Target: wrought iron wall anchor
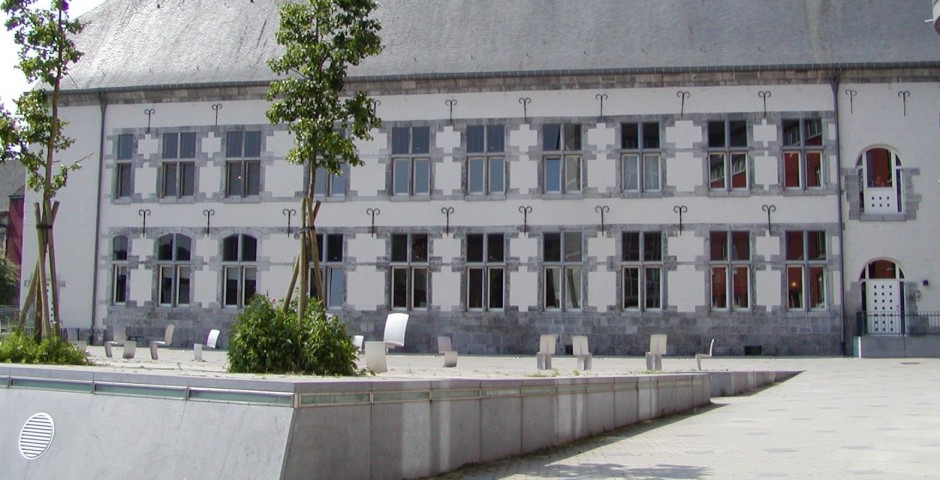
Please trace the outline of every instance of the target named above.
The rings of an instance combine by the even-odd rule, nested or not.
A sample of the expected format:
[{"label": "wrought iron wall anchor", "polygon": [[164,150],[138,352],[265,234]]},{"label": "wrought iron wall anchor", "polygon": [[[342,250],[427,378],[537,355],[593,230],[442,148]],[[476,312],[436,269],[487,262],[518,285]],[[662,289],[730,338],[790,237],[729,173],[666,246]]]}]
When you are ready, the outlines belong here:
[{"label": "wrought iron wall anchor", "polygon": [[690,97],[690,92],[686,91],[681,91],[681,90],[676,92],[676,96],[681,99],[680,108],[680,117],[681,119],[684,115],[684,104],[686,99]]},{"label": "wrought iron wall anchor", "polygon": [[850,102],[850,113],[854,113],[854,98],[857,94],[857,91],[853,89],[846,89],[844,93],[849,96]]},{"label": "wrought iron wall anchor", "polygon": [[758,95],[763,101],[763,116],[766,117],[767,111],[767,99],[771,97],[772,93],[769,91],[760,91],[759,90]]},{"label": "wrought iron wall anchor", "polygon": [[527,124],[527,105],[532,102],[531,98],[527,97],[522,97],[520,98],[519,98],[518,102],[523,105],[524,111],[524,120]]},{"label": "wrought iron wall anchor", "polygon": [[767,205],[769,204],[766,204],[762,205],[762,210],[767,213],[767,217],[768,233],[770,233],[771,229],[771,212],[775,212],[776,208],[774,204]]},{"label": "wrought iron wall anchor", "polygon": [[453,107],[457,104],[457,100],[455,99],[448,99],[444,101],[446,102],[445,103],[449,108],[449,123],[453,124]]},{"label": "wrought iron wall anchor", "polygon": [[524,217],[524,228],[523,230],[525,234],[528,234],[527,221],[527,217],[529,213],[532,213],[533,209],[531,206],[520,206],[518,209],[520,213],[523,213]]},{"label": "wrought iron wall anchor", "polygon": [[151,130],[151,118],[154,113],[155,115],[155,109],[153,108],[149,108],[144,110],[144,113],[147,115],[148,119],[148,123],[146,131],[149,134]]},{"label": "wrought iron wall anchor", "polygon": [[681,233],[683,230],[683,214],[688,211],[688,207],[685,205],[677,205],[673,207],[673,211],[679,215],[679,232]]},{"label": "wrought iron wall anchor", "polygon": [[605,205],[599,205],[595,207],[595,212],[599,213],[601,217],[601,233],[605,233],[605,213],[609,212],[610,210],[609,206]]},{"label": "wrought iron wall anchor", "polygon": [[453,207],[442,207],[441,209],[441,213],[446,215],[446,221],[445,234],[449,234],[450,215],[455,211]]},{"label": "wrought iron wall anchor", "polygon": [[370,103],[371,103],[372,111],[373,115],[377,115],[377,110],[380,105],[381,105],[381,101],[378,99],[372,99]]},{"label": "wrought iron wall anchor", "polygon": [[366,208],[366,214],[371,216],[371,223],[370,234],[374,237],[376,233],[375,224],[375,216],[381,213],[378,208]]},{"label": "wrought iron wall anchor", "polygon": [[218,103],[217,104],[213,104],[211,108],[214,110],[215,114],[215,124],[216,128],[218,126],[219,110],[222,108],[222,104]]},{"label": "wrought iron wall anchor", "polygon": [[603,109],[604,105],[604,101],[608,99],[608,95],[605,93],[599,93],[595,95],[595,98],[599,100],[600,102],[600,113],[599,118],[603,120],[604,116]]},{"label": "wrought iron wall anchor", "polygon": [[291,235],[291,217],[297,214],[295,209],[286,208],[282,210],[282,214],[287,216],[287,236],[290,237]]},{"label": "wrought iron wall anchor", "polygon": [[204,208],[203,213],[207,218],[207,222],[206,226],[205,235],[208,236],[210,232],[211,218],[211,216],[215,215],[215,213],[214,209],[205,209]]},{"label": "wrought iron wall anchor", "polygon": [[910,91],[903,90],[898,92],[898,97],[902,98],[903,106],[903,113],[906,118],[906,101],[907,99],[910,95]]},{"label": "wrought iron wall anchor", "polygon": [[139,209],[138,214],[143,217],[142,226],[142,235],[146,235],[146,223],[147,217],[151,214],[151,210],[149,209]]}]

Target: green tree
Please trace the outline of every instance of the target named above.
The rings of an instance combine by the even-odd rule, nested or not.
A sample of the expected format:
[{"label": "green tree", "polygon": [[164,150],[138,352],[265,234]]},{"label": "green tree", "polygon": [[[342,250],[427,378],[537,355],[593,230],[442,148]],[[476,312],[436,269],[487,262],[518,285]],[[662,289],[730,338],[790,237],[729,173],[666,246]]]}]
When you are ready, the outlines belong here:
[{"label": "green tree", "polygon": [[53,199],[58,191],[66,185],[70,171],[78,168],[78,162],[68,165],[55,161],[55,153],[69,148],[74,141],[61,133],[65,124],[58,115],[62,81],[68,73],[70,65],[78,61],[81,55],[70,36],[80,33],[82,27],[79,22],[69,18],[67,0],[51,0],[49,8],[36,7],[36,0],[3,0],[0,6],[7,16],[6,28],[14,33],[14,39],[19,48],[18,67],[30,83],[38,82],[40,87],[24,93],[16,101],[16,113],[12,115],[4,110],[0,115],[0,138],[3,142],[2,160],[16,159],[26,167],[28,188],[41,193],[41,201],[35,204],[38,246],[38,259],[24,307],[23,320],[32,307],[36,315],[36,338],[58,334],[59,324],[58,292],[53,234],[53,227],[58,205]]},{"label": "green tree", "polygon": [[[371,100],[365,92],[345,92],[345,81],[348,68],[381,51],[378,21],[368,17],[377,6],[375,0],[306,0],[299,3],[286,3],[280,9],[280,27],[275,36],[278,43],[284,47],[284,54],[268,60],[270,69],[282,78],[271,83],[267,98],[273,102],[267,113],[268,120],[274,124],[286,124],[295,139],[295,145],[286,156],[290,163],[304,164],[309,172],[309,179],[301,206],[302,227],[300,237],[301,245],[284,304],[288,305],[299,276],[298,315],[302,318],[306,309],[307,267],[312,261],[315,271],[319,271],[318,253],[314,225],[319,203],[313,200],[317,168],[321,167],[330,174],[340,174],[343,165],[357,166],[363,163],[359,157],[353,140],[371,138],[370,130],[380,125]],[[314,275],[315,299],[321,299],[323,290],[320,275]]]}]

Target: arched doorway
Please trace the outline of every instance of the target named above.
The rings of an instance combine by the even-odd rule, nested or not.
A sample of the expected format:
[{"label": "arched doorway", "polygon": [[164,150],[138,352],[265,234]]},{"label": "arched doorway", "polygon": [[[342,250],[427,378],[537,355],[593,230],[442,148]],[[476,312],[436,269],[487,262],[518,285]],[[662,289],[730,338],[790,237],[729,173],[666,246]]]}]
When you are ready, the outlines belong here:
[{"label": "arched doorway", "polygon": [[863,283],[863,303],[867,320],[867,332],[871,334],[903,334],[902,321],[904,307],[903,303],[904,293],[903,279],[904,275],[900,267],[894,262],[890,260],[881,259],[869,262],[862,274],[860,279]]}]

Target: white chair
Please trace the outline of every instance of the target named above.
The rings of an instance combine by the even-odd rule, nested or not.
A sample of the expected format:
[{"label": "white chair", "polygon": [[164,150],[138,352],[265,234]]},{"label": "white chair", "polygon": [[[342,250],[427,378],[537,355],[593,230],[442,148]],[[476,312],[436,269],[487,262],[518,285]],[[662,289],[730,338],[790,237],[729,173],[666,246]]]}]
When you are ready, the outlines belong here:
[{"label": "white chair", "polygon": [[[126,332],[126,327],[122,326],[113,326],[113,341],[104,341],[105,353],[107,358],[113,358],[112,347],[124,347],[124,358],[128,358],[127,355],[128,346],[126,345],[128,342]],[[132,353],[131,358],[133,358],[133,353],[136,349],[136,341],[133,346],[135,347],[131,349]]]},{"label": "white chair", "polygon": [[457,351],[453,349],[451,338],[447,336],[437,336],[438,347],[438,351],[444,355],[444,367],[456,367],[457,363],[458,355]]},{"label": "white chair", "polygon": [[364,345],[364,336],[362,335],[356,335],[352,337],[352,342],[357,351],[357,352],[361,353],[363,351]]},{"label": "white chair", "polygon": [[710,342],[710,346],[709,346],[707,354],[703,353],[699,353],[695,354],[695,359],[697,364],[698,370],[702,371],[701,362],[701,358],[711,358],[713,355],[713,348],[715,343],[715,339],[713,337]]},{"label": "white chair", "polygon": [[216,329],[212,329],[209,333],[205,344],[194,344],[194,359],[197,361],[204,361],[202,356],[203,348],[212,349],[216,349],[217,347],[218,338],[220,334],[220,330]]},{"label": "white chair", "polygon": [[150,348],[151,356],[153,360],[158,360],[158,348],[161,346],[165,347],[169,347],[172,343],[172,339],[175,328],[175,324],[168,324],[165,330],[164,340],[162,341],[155,340],[150,342]]},{"label": "white chair", "polygon": [[79,333],[77,328],[66,328],[66,337],[68,342],[74,346],[79,350],[87,354],[87,342],[85,341],[79,340]]},{"label": "white chair", "polygon": [[654,371],[662,371],[662,357],[665,355],[667,347],[667,334],[654,334],[650,336],[650,345],[649,350],[646,354],[646,364],[647,370]]},{"label": "white chair", "polygon": [[592,365],[592,356],[589,350],[587,336],[579,335],[574,335],[572,338],[572,351],[577,360],[577,368],[580,370],[590,370]]},{"label": "white chair", "polygon": [[543,369],[552,369],[551,361],[556,349],[556,344],[558,335],[554,334],[544,334],[540,336],[539,350],[537,354],[537,369],[543,370]]},{"label": "white chair", "polygon": [[404,313],[392,313],[387,316],[384,334],[384,341],[387,348],[404,347],[405,343],[405,333],[409,315]]},{"label": "white chair", "polygon": [[386,343],[382,341],[368,341],[364,343],[364,349],[367,368],[371,370],[375,373],[382,373],[387,372],[386,351]]}]

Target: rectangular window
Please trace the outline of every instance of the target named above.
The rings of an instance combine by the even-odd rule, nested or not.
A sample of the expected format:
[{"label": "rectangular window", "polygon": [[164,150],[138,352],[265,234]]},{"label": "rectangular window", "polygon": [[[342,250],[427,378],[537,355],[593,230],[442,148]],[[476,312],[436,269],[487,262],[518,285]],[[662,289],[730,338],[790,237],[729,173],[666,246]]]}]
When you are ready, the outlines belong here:
[{"label": "rectangular window", "polygon": [[393,177],[392,191],[393,195],[429,195],[431,188],[431,167],[429,155],[430,137],[430,127],[393,127],[392,132],[392,159]]},{"label": "rectangular window", "polygon": [[750,185],[749,175],[747,125],[747,121],[709,121],[707,125],[708,153],[708,185],[711,190],[748,190]]},{"label": "rectangular window", "polygon": [[505,269],[504,256],[504,234],[468,234],[466,239],[467,255],[467,310],[502,310],[504,302],[504,273]]},{"label": "rectangular window", "polygon": [[622,189],[627,192],[636,192],[659,191],[661,187],[660,142],[660,124],[656,122],[647,122],[643,123],[621,123],[621,137]]},{"label": "rectangular window", "polygon": [[824,231],[787,231],[785,235],[785,252],[787,291],[787,308],[791,310],[806,310],[823,309],[827,308],[826,289],[826,273],[827,267],[826,236]]},{"label": "rectangular window", "polygon": [[582,129],[580,124],[545,124],[542,129],[543,135],[543,143],[544,193],[565,193],[580,192],[582,188]]},{"label": "rectangular window", "polygon": [[806,189],[823,187],[823,159],[822,136],[822,120],[817,119],[783,119],[783,183],[785,188],[792,189]]},{"label": "rectangular window", "polygon": [[120,134],[117,138],[114,186],[114,198],[127,198],[131,197],[133,193],[132,174],[132,162],[134,146],[134,136],[130,134]]},{"label": "rectangular window", "polygon": [[622,237],[622,254],[621,258],[623,277],[623,309],[628,310],[658,310],[662,308],[662,299],[663,293],[662,280],[663,236],[661,232],[623,232]]},{"label": "rectangular window", "polygon": [[[317,234],[317,242],[319,249],[319,261],[322,274],[321,280],[324,291],[322,298],[326,309],[337,309],[342,308],[345,302],[344,247],[344,238],[342,234]],[[309,286],[311,296],[316,292],[312,276],[314,270],[311,264]]]},{"label": "rectangular window", "polygon": [[393,309],[405,310],[428,309],[429,268],[428,264],[429,246],[429,237],[425,234],[393,234],[391,240],[391,289],[390,296]]},{"label": "rectangular window", "polygon": [[334,174],[330,173],[323,167],[316,168],[316,175],[314,187],[314,194],[317,196],[342,197],[346,194],[346,182],[348,167],[343,165],[340,170],[340,174]]},{"label": "rectangular window", "polygon": [[193,196],[194,190],[194,185],[196,145],[196,133],[168,133],[163,135],[162,170],[162,184],[160,190],[161,197],[179,198]]},{"label": "rectangular window", "polygon": [[113,270],[113,304],[125,304],[127,300],[128,280],[128,269],[126,265],[114,265]]},{"label": "rectangular window", "polygon": [[226,196],[233,197],[257,196],[260,192],[260,163],[262,135],[260,131],[231,131],[226,133]]},{"label": "rectangular window", "polygon": [[721,310],[745,310],[750,308],[750,272],[751,266],[750,243],[750,233],[742,231],[712,231],[709,236],[710,283],[711,291],[711,308]]},{"label": "rectangular window", "polygon": [[545,310],[580,310],[582,303],[582,277],[583,257],[582,236],[581,232],[565,232],[561,233],[544,233],[543,240],[544,292],[543,298]]},{"label": "rectangular window", "polygon": [[467,126],[467,194],[488,194],[505,193],[505,170],[504,153],[505,131],[504,125],[490,125],[486,126]]}]

